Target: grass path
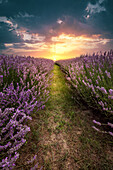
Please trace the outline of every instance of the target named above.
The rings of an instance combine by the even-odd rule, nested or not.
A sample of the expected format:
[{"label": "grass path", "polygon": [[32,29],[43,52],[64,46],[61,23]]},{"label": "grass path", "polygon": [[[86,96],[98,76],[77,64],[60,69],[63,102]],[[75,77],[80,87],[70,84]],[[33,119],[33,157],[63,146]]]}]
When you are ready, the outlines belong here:
[{"label": "grass path", "polygon": [[[23,162],[28,158],[32,158],[35,153],[38,153],[38,157],[37,161],[39,162],[39,167],[43,166],[43,170],[76,170],[80,169],[83,170],[92,169],[97,170],[101,169],[104,170],[108,170],[113,169],[112,162],[112,144],[111,139],[108,135],[107,137],[94,131],[91,127],[94,124],[92,123],[93,117],[91,111],[82,106],[78,106],[74,101],[73,97],[73,92],[60,69],[57,65],[54,65],[54,69],[53,71],[54,75],[52,79],[52,83],[50,87],[50,98],[46,104],[45,110],[41,110],[38,115],[35,112],[33,115],[33,120],[30,124],[31,130],[27,137],[28,138],[28,142],[25,147],[21,150],[21,154],[20,161],[18,164],[17,169],[19,169],[19,165]],[[29,167],[24,169],[30,169]],[[25,163],[23,163],[24,167]]]},{"label": "grass path", "polygon": [[[41,136],[39,144],[40,148],[40,157],[43,159],[44,169],[59,170],[59,169],[63,170],[90,169],[98,168],[103,166],[103,169],[107,167],[108,169],[110,163],[107,159],[107,151],[103,153],[104,145],[98,140],[93,138],[94,132],[91,128],[91,120],[93,120],[93,117],[91,117],[91,111],[86,109],[82,106],[78,106],[74,101],[72,97],[73,96],[73,92],[71,89],[59,67],[55,64],[53,72],[54,74],[51,87],[50,88],[50,98],[47,104],[45,113],[47,118],[45,118],[45,122],[42,127]],[[110,150],[109,153],[110,155]]]},{"label": "grass path", "polygon": [[[73,101],[71,92],[63,74],[60,70],[58,66],[54,66],[53,74],[54,74],[50,91],[50,98],[46,106],[46,114],[48,117],[47,122],[47,126],[44,130],[44,127],[42,131],[43,134],[41,139],[40,144],[42,148],[42,154],[45,166],[45,169],[52,169],[56,170],[61,169],[74,169],[79,167],[79,165],[75,163],[75,162],[79,160],[79,154],[77,149],[78,149],[79,142],[78,137],[81,133],[81,128],[76,128],[72,130],[72,124],[69,118],[67,118],[65,114],[74,116],[74,114],[76,107]],[[75,150],[73,152],[73,146],[75,146]]]}]

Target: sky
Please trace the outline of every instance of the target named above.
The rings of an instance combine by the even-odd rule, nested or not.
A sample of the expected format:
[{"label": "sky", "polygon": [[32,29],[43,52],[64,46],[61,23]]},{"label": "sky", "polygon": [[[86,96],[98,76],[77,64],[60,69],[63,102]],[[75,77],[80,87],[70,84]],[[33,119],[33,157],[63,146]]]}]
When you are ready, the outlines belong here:
[{"label": "sky", "polygon": [[0,0],[0,54],[12,55],[21,55],[45,58],[49,58],[54,60],[65,59],[76,57],[78,57],[83,54],[91,54],[94,52],[104,51],[108,50],[113,49],[113,0]]}]

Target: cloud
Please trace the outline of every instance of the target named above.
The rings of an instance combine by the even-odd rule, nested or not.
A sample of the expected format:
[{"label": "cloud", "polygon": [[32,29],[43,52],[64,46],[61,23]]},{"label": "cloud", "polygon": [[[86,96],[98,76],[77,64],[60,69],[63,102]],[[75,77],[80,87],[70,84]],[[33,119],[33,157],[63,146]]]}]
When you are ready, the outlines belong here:
[{"label": "cloud", "polygon": [[90,36],[86,35],[77,36],[73,34],[61,34],[61,35],[54,37],[52,37],[52,39],[53,43],[50,46],[50,50],[53,56],[53,58],[60,59],[72,57],[76,57],[86,53],[92,53],[97,52],[101,50],[103,52],[104,50],[108,50],[108,44],[112,42],[113,40],[104,38],[102,38],[102,36],[98,34]]},{"label": "cloud", "polygon": [[[12,18],[8,18],[5,16],[0,16],[0,42],[3,43],[9,43],[22,42],[21,36],[19,35],[17,35],[16,30],[18,26],[18,25]],[[0,48],[1,50],[1,46]]]},{"label": "cloud", "polygon": [[65,15],[60,19],[64,22],[61,24],[55,24],[51,25],[51,29],[50,30],[52,34],[52,36],[59,35],[63,33],[67,34],[71,34],[69,33],[76,35],[76,36],[79,35],[77,36],[84,34],[89,34],[87,35],[95,34],[96,30],[91,27],[91,26],[84,22],[82,22],[78,20],[75,17],[71,16]]},{"label": "cloud", "polygon": [[52,37],[52,41],[54,42],[51,46],[51,51],[54,52],[55,50],[56,54],[62,54],[68,52],[70,52],[74,50],[80,49],[84,50],[85,48],[85,50],[98,48],[100,45],[100,47],[107,44],[107,43],[111,41],[110,39],[101,38],[101,35],[93,35],[90,37],[89,37],[85,35],[80,36],[70,35],[62,34],[56,37]]},{"label": "cloud", "polygon": [[20,36],[16,34],[18,33],[15,32],[15,29],[12,29],[11,25],[12,23],[9,24],[9,21],[8,24],[6,19],[5,21],[7,22],[0,22],[0,43],[9,43],[22,42],[22,40]]},{"label": "cloud", "polygon": [[87,20],[88,19],[93,15],[97,13],[100,13],[104,11],[105,13],[106,9],[103,5],[102,7],[102,5],[105,0],[98,0],[100,1],[96,2],[96,4],[92,4],[89,2],[85,10],[86,11],[86,15],[83,17]]},{"label": "cloud", "polygon": [[9,28],[10,27],[9,31],[10,31],[17,28],[19,26],[15,23],[14,23],[9,19],[5,16],[1,16],[0,18],[0,22],[2,22],[8,24]]},{"label": "cloud", "polygon": [[[87,52],[91,52],[97,51],[101,49],[103,49],[105,50],[106,45],[112,41],[113,41],[113,40],[106,38],[102,38],[102,35],[98,34],[94,35],[87,35],[83,34],[79,35],[62,33],[62,34],[55,36],[51,36],[51,40],[48,41],[48,40],[43,37],[39,37],[41,36],[38,34],[30,34],[23,31],[22,35],[27,36],[26,38],[24,37],[23,36],[24,41],[20,42],[10,43],[9,42],[4,44],[4,46],[5,48],[1,51],[8,54],[17,54],[21,55],[23,54],[27,55],[42,56],[42,57],[48,54],[51,56],[55,54],[55,56],[62,56],[63,58],[63,55],[73,57]],[[33,37],[36,37],[37,35],[37,37],[33,42]],[[35,41],[37,38],[38,42],[36,41]],[[29,34],[29,39],[28,37]],[[32,39],[31,37],[32,35]]]},{"label": "cloud", "polygon": [[[24,52],[25,53],[32,52],[36,52],[36,51],[40,53],[46,51],[46,52],[50,52],[51,55],[55,53],[56,55],[60,55],[69,53],[70,52],[79,50],[84,51],[97,49],[100,47],[105,47],[103,46],[107,44],[112,40],[103,38],[99,34],[90,36],[85,35],[77,36],[73,34],[65,34],[63,33],[58,36],[53,36],[51,37],[51,41],[43,41],[45,40],[38,42],[34,42],[30,41],[14,43],[5,43],[4,46],[4,50],[8,53],[15,53],[15,54]],[[72,53],[74,54],[76,52]]]},{"label": "cloud", "polygon": [[[0,37],[4,35],[5,37],[5,32],[3,31],[7,31],[6,35],[7,33],[9,34],[13,34],[13,37],[14,35],[16,39],[17,37],[17,43],[18,41],[18,37],[21,38],[21,41],[26,42],[26,41],[30,43],[41,42],[39,41],[44,41],[45,37],[46,36],[42,36],[37,33],[33,33],[31,32],[33,31],[29,32],[29,29],[23,27],[19,27],[16,21],[14,20],[16,19],[10,18],[5,17],[7,16],[4,16],[0,17],[0,24],[2,24],[1,28],[4,33],[3,35],[1,34],[0,33]],[[34,17],[33,15],[29,15],[28,13],[22,14],[20,13],[15,17],[24,19]],[[2,29],[3,27],[4,24],[5,30]],[[7,38],[3,39],[6,40],[6,39]],[[7,27],[7,30],[6,29]],[[15,44],[15,41],[14,42]]]},{"label": "cloud", "polygon": [[28,29],[22,28],[18,29],[17,28],[16,32],[18,36],[19,36],[24,40],[22,41],[26,41],[32,43],[43,41],[44,41],[45,37],[46,36],[42,36],[37,33],[31,33],[28,31],[26,30]]},{"label": "cloud", "polygon": [[60,19],[58,19],[57,22],[58,24],[62,24],[64,22]]},{"label": "cloud", "polygon": [[35,32],[33,33],[37,33],[37,30],[41,30],[42,24],[44,22],[43,19],[38,16],[31,14],[24,12],[26,13],[23,13],[19,12],[18,14],[13,16],[12,19],[16,23],[18,24],[18,28],[20,29],[23,28],[27,30],[32,33]]},{"label": "cloud", "polygon": [[106,0],[99,0],[99,4],[101,4]]},{"label": "cloud", "polygon": [[89,3],[86,9],[87,13],[92,14],[99,13],[103,11],[106,11],[105,7],[100,6],[100,5],[101,4],[97,3],[94,5],[90,3]]},{"label": "cloud", "polygon": [[[18,26],[18,25],[14,18],[8,18],[5,16],[1,16],[0,19],[0,38],[1,42],[7,43],[11,43],[26,42],[32,44],[32,43],[43,42],[45,38],[45,36],[40,35],[37,33],[32,33],[32,30],[22,27]],[[29,18],[34,17],[33,15],[29,15],[28,13],[22,14],[20,13],[15,17],[21,19],[22,17],[22,20]],[[7,46],[8,49],[11,46]]]},{"label": "cloud", "polygon": [[0,4],[7,3],[8,3],[8,0],[0,0]]},{"label": "cloud", "polygon": [[48,50],[49,46],[44,42],[34,43],[35,44],[24,42],[26,43],[5,43],[4,46],[5,48],[3,49],[8,49],[4,51],[15,53],[24,52],[28,52],[31,51],[29,52],[33,51],[31,52],[40,51],[38,52],[43,51],[44,51]]},{"label": "cloud", "polygon": [[26,13],[22,13],[20,12],[14,17],[21,18],[33,18],[34,16],[35,15],[31,15],[25,12]]}]

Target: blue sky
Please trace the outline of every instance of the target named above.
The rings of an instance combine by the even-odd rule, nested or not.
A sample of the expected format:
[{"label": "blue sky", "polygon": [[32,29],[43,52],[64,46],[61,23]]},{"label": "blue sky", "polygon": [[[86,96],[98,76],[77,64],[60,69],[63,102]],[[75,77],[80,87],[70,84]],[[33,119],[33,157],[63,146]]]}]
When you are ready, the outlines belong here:
[{"label": "blue sky", "polygon": [[100,51],[110,50],[113,46],[113,9],[112,11],[113,4],[113,0],[51,0],[0,0],[0,54],[31,55],[36,57],[57,58],[67,58],[76,57],[82,54],[95,52]]}]

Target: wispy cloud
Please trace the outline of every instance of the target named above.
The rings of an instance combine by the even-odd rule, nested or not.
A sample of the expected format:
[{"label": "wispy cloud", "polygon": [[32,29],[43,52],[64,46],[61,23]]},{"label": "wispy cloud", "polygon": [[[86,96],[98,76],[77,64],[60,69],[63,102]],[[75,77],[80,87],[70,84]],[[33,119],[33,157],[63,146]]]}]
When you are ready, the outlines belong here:
[{"label": "wispy cloud", "polygon": [[72,51],[78,49],[84,49],[82,50],[86,49],[88,50],[89,49],[94,49],[98,47],[106,44],[112,40],[109,39],[101,38],[101,35],[93,35],[90,37],[84,36],[86,35],[79,36],[71,35],[61,34],[60,36],[56,37],[52,37],[52,41],[54,42],[51,46],[51,51],[54,52],[54,50],[57,54],[61,54],[63,53]]},{"label": "wispy cloud", "polygon": [[0,0],[0,4],[4,3],[8,3],[8,0]]},{"label": "wispy cloud", "polygon": [[23,42],[19,43],[6,43],[4,44],[6,49],[7,49],[7,52],[17,53],[28,52],[36,52],[36,51],[40,53],[40,52],[47,51],[51,53],[52,56],[55,52],[56,55],[61,55],[65,54],[70,53],[73,51],[74,51],[73,56],[79,48],[79,51],[84,51],[93,50],[104,47],[104,45],[105,45],[111,41],[111,39],[103,38],[102,37],[100,34],[90,35],[91,36],[85,35],[79,35],[79,36],[72,34],[67,34],[63,33],[57,36],[53,36],[52,35],[51,40],[48,41],[45,36],[40,36],[37,32],[37,34],[32,33],[32,34],[26,32],[26,30],[20,30],[20,32],[18,32],[19,36],[23,39]]},{"label": "wispy cloud", "polygon": [[85,10],[86,11],[86,15],[84,17],[85,19],[89,19],[93,14],[100,13],[107,10],[106,9],[103,5],[102,7],[102,3],[106,0],[98,0],[100,1],[96,2],[96,4],[92,4],[89,2]]},{"label": "wispy cloud", "polygon": [[21,18],[31,18],[35,16],[30,14],[29,14],[25,12],[26,13],[22,13],[20,12],[14,17]]},{"label": "wispy cloud", "polygon": [[107,0],[99,0],[99,4],[101,4],[105,1]]},{"label": "wispy cloud", "polygon": [[9,31],[13,30],[11,29],[16,29],[18,25],[17,24],[12,22],[10,18],[9,20],[6,16],[1,16],[0,18],[0,22],[2,22],[8,24],[10,27]]},{"label": "wispy cloud", "polygon": [[60,19],[58,19],[57,22],[58,24],[62,24],[64,22]]},{"label": "wispy cloud", "polygon": [[89,3],[86,9],[87,13],[92,14],[99,13],[103,11],[106,11],[105,7],[100,6],[100,5],[101,4],[97,3],[94,5],[90,3]]},{"label": "wispy cloud", "polygon": [[40,42],[38,43],[33,43],[35,44],[29,43],[5,43],[4,45],[6,49],[7,47],[7,51],[11,51],[10,52],[12,51],[12,53],[15,52],[13,53],[17,52],[16,53],[20,52],[24,52],[35,51],[33,52],[37,51],[41,52],[40,51],[48,50],[48,44],[47,46],[45,42]]},{"label": "wispy cloud", "polygon": [[68,58],[70,57],[81,56],[79,55],[89,52],[93,53],[92,52],[104,49],[105,51],[105,47],[113,40],[111,39],[101,38],[103,37],[99,34],[94,35],[90,36],[86,35],[77,36],[73,34],[65,34],[63,33],[57,36],[53,36],[51,37],[51,41],[47,41],[46,39],[43,39],[43,41],[37,41],[39,42],[28,40],[22,42],[16,43],[5,43],[4,46],[2,44],[2,53],[8,54],[31,55],[37,57],[37,56],[41,57],[45,57],[49,56],[57,58],[57,59],[61,57],[63,58],[67,57]]},{"label": "wispy cloud", "polygon": [[31,33],[27,32],[27,31],[24,27],[23,29],[21,28],[22,29],[17,29],[16,31],[17,35],[21,37],[23,40],[23,41],[27,41],[26,40],[31,42],[34,43],[38,41],[40,41],[38,42],[44,41],[45,37],[46,36],[42,36],[37,33]]}]

